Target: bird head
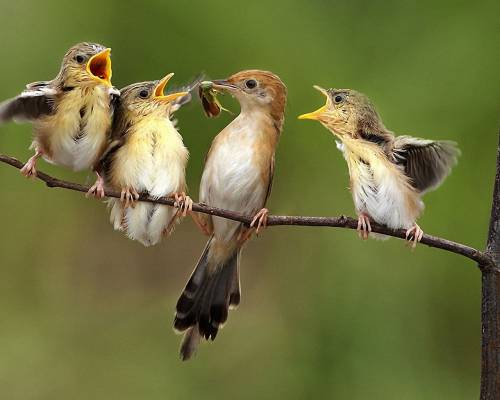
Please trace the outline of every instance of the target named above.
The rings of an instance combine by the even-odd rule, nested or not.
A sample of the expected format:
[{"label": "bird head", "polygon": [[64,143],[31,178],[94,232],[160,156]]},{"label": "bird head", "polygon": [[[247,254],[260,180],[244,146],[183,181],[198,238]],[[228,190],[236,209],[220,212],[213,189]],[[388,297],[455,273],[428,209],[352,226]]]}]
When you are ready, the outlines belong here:
[{"label": "bird head", "polygon": [[286,102],[287,91],[286,87],[279,77],[271,72],[259,70],[246,70],[234,74],[223,80],[216,80],[212,81],[215,90],[227,92],[237,99],[240,104],[242,112],[262,111],[268,114],[276,121],[280,123],[280,129],[283,122]]},{"label": "bird head", "polygon": [[356,91],[349,89],[324,89],[318,86],[313,86],[325,96],[326,100],[325,105],[312,112],[300,115],[298,119],[307,119],[316,120],[323,124],[325,127],[340,137],[347,136],[354,138],[359,138],[366,132],[374,134],[387,132],[383,124],[380,117],[369,99],[364,95]]},{"label": "bird head", "polygon": [[112,73],[110,56],[111,50],[99,44],[83,42],[76,45],[70,48],[64,57],[63,60],[59,77],[66,86],[91,86],[104,85],[112,88],[111,79]]},{"label": "bird head", "polygon": [[169,115],[171,108],[172,102],[177,99],[190,94],[186,91],[173,93],[164,94],[165,88],[168,82],[175,73],[170,73],[160,80],[143,82],[132,84],[120,90],[120,105],[136,115],[146,115],[154,113],[165,114]]}]

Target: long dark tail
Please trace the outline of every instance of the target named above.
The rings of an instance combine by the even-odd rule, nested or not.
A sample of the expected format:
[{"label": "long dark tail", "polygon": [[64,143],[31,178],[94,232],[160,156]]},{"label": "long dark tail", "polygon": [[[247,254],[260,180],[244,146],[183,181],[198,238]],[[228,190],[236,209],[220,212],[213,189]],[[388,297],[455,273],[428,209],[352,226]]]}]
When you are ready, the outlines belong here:
[{"label": "long dark tail", "polygon": [[213,260],[217,258],[211,250],[216,244],[213,236],[208,242],[202,255],[177,303],[174,323],[174,327],[178,332],[186,331],[180,350],[181,360],[187,360],[193,355],[201,338],[214,340],[220,327],[227,320],[229,308],[238,306],[240,301],[239,260],[240,248],[233,249],[217,266]]}]

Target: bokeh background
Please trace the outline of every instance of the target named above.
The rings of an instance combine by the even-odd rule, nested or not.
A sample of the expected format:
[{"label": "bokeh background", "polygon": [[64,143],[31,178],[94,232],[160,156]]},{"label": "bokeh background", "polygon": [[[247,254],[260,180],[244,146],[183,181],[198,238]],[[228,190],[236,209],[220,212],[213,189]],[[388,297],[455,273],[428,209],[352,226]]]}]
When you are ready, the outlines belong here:
[{"label": "bokeh background", "polygon": [[[355,399],[471,399],[478,395],[480,356],[480,274],[473,263],[456,255],[421,246],[412,254],[399,240],[361,242],[351,230],[298,227],[273,227],[247,246],[242,263],[243,301],[215,342],[202,345],[195,359],[183,364],[177,356],[179,339],[171,329],[174,304],[206,241],[187,219],[169,240],[147,249],[112,230],[104,204],[74,192],[45,188],[42,183],[26,181],[14,168],[0,164],[0,397],[7,399],[297,399],[320,398]],[[319,215],[353,214],[346,166],[330,134],[317,123],[296,120],[297,115],[317,108],[324,101],[311,85],[355,88],[371,96],[389,128],[400,134],[456,140],[463,151],[459,164],[441,188],[425,196],[426,210],[419,223],[428,232],[482,248],[485,242],[491,199],[499,115],[500,69],[498,1],[315,1],[283,0],[244,2],[215,0],[200,2],[89,0],[78,2],[1,0],[0,12],[1,61],[0,98],[14,97],[28,82],[55,77],[65,49],[82,40],[97,41],[113,48],[114,85],[121,87],[134,81],[156,79],[173,70],[179,85],[201,72],[218,79],[245,68],[269,69],[280,75],[289,88],[286,125],[277,154],[275,181],[269,207],[276,214]],[[206,120],[197,101],[178,112],[182,135],[191,153],[187,181],[196,200],[204,155],[214,135],[234,117],[226,113],[216,120]],[[27,160],[31,126],[9,124],[0,128],[0,152]],[[89,184],[94,179],[90,173],[73,174],[41,161],[39,169],[63,178]],[[239,109],[231,99],[222,99],[235,113]]]}]

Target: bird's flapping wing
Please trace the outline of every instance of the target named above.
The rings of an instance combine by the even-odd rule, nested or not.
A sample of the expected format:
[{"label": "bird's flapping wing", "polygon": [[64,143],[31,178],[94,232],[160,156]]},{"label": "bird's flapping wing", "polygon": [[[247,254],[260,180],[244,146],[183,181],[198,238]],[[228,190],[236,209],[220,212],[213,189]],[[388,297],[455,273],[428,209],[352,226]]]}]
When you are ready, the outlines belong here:
[{"label": "bird's flapping wing", "polygon": [[405,174],[410,178],[410,184],[421,193],[438,187],[450,172],[452,167],[456,164],[460,151],[455,142],[449,141],[437,141],[427,140],[406,136],[400,136],[395,138],[393,145],[393,156],[396,163],[404,167]]},{"label": "bird's flapping wing", "polygon": [[18,122],[35,120],[43,116],[51,114],[54,110],[54,103],[55,97],[60,91],[53,87],[50,81],[33,82],[27,85],[25,90],[21,94],[14,98],[0,103],[0,123],[6,122],[12,120]]},{"label": "bird's flapping wing", "polygon": [[183,91],[189,92],[187,94],[174,100],[172,104],[171,113],[173,113],[180,109],[184,105],[188,103],[192,100],[192,92],[198,89],[198,87],[203,80],[205,75],[201,74],[195,78],[189,83],[183,86],[179,87],[175,87],[168,90],[167,94]]}]

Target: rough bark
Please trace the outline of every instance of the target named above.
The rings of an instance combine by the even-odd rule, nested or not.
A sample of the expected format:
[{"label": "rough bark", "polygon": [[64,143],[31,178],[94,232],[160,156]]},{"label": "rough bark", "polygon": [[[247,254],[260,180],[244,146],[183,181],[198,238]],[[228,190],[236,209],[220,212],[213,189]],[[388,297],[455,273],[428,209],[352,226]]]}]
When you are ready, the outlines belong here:
[{"label": "rough bark", "polygon": [[490,223],[488,235],[486,253],[493,261],[497,268],[492,268],[482,269],[482,352],[481,375],[481,383],[480,400],[500,400],[500,272],[499,274],[500,266],[500,131],[497,154],[496,175],[495,179]]}]

